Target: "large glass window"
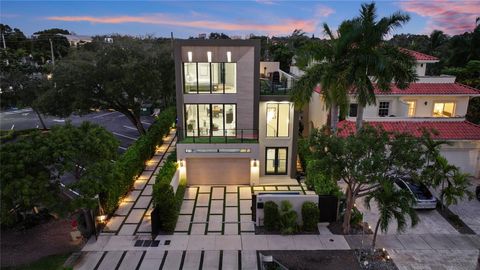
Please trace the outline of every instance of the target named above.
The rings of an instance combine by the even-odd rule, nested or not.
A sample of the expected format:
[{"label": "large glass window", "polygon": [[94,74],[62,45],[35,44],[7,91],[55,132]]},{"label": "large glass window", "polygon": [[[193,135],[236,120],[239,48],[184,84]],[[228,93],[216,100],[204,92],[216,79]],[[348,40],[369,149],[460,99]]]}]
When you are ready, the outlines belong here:
[{"label": "large glass window", "polygon": [[288,103],[267,103],[266,108],[267,113],[266,117],[266,121],[267,137],[287,137],[289,136],[288,132],[289,128],[290,106]]},{"label": "large glass window", "polygon": [[453,117],[454,115],[455,103],[453,102],[436,102],[434,103],[433,116],[436,117]]},{"label": "large glass window", "polygon": [[287,174],[287,163],[288,149],[283,147],[272,147],[274,148],[267,147],[266,150],[265,174]]},{"label": "large glass window", "polygon": [[184,92],[189,94],[198,93],[236,93],[236,63],[184,63]]},{"label": "large glass window", "polygon": [[197,93],[197,64],[195,63],[184,63],[184,89],[185,93]]},{"label": "large glass window", "polygon": [[185,104],[185,118],[186,136],[236,136],[236,104]]},{"label": "large glass window", "polygon": [[417,101],[406,101],[406,102],[408,106],[408,117],[413,117],[415,116],[416,102]]}]

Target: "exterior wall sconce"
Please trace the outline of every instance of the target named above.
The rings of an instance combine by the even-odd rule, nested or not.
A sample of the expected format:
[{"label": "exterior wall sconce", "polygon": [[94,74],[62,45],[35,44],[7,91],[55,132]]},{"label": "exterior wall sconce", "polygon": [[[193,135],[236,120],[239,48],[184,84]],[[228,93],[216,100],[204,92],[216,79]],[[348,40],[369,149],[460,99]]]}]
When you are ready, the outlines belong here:
[{"label": "exterior wall sconce", "polygon": [[257,167],[258,163],[257,165],[257,160],[255,159],[253,163],[253,167]]},{"label": "exterior wall sconce", "polygon": [[179,161],[180,167],[184,167],[184,164],[183,159],[180,159],[180,163]]},{"label": "exterior wall sconce", "polygon": [[188,54],[188,62],[192,62],[193,55],[191,51],[188,51],[187,56]]},{"label": "exterior wall sconce", "polygon": [[227,62],[231,62],[231,52],[229,51],[227,51]]},{"label": "exterior wall sconce", "polygon": [[428,102],[426,101],[425,100],[424,105],[427,106]]},{"label": "exterior wall sconce", "polygon": [[212,53],[213,52],[209,51],[207,53],[208,62],[211,63],[212,61]]}]

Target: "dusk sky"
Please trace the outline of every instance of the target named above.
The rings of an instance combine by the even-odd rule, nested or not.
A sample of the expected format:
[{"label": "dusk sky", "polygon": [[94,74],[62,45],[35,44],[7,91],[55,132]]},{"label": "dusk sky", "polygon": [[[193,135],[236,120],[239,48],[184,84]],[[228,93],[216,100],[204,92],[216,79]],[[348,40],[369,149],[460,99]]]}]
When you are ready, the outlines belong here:
[{"label": "dusk sky", "polygon": [[[29,35],[37,31],[49,28],[63,28],[79,34],[92,35],[117,33],[121,34],[138,35],[152,34],[156,36],[169,36],[172,31],[175,37],[185,38],[191,36],[196,36],[200,33],[223,32],[227,34],[244,36],[250,33],[272,35],[289,35],[295,28],[322,37],[321,24],[326,21],[334,30],[341,21],[357,15],[362,1],[282,1],[268,0],[246,1],[139,1],[135,2],[123,1],[7,1],[1,0],[1,22],[20,29]],[[409,13],[411,17],[410,22],[396,33],[429,33],[435,28],[450,34],[457,34],[472,30],[475,25],[475,18],[480,15],[480,1],[463,1],[429,0],[427,1],[377,1],[378,12],[381,17],[400,10]]]}]

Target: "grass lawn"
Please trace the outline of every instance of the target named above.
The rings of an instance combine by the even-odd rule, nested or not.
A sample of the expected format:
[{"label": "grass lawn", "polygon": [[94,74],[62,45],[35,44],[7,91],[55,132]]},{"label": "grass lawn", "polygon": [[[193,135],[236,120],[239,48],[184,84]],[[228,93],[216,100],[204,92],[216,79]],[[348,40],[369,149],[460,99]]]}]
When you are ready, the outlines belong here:
[{"label": "grass lawn", "polygon": [[67,254],[53,255],[52,255],[26,265],[15,267],[6,267],[1,269],[4,270],[47,270],[45,269],[52,270],[60,270],[67,269],[62,267],[64,263],[70,255],[70,253]]}]

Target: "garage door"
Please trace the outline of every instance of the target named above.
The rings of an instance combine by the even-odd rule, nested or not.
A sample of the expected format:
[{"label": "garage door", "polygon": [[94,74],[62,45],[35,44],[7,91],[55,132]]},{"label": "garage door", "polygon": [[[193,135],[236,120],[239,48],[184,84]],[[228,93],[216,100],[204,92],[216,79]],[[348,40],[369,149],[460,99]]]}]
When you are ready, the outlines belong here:
[{"label": "garage door", "polygon": [[453,149],[442,149],[441,154],[447,159],[449,163],[459,167],[463,172],[468,173],[474,176],[477,176],[480,164],[479,165],[478,149]]},{"label": "garage door", "polygon": [[250,162],[248,158],[186,158],[187,176],[188,185],[231,185],[250,184]]}]

